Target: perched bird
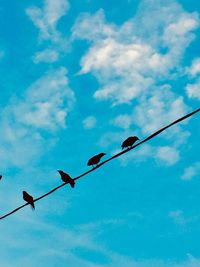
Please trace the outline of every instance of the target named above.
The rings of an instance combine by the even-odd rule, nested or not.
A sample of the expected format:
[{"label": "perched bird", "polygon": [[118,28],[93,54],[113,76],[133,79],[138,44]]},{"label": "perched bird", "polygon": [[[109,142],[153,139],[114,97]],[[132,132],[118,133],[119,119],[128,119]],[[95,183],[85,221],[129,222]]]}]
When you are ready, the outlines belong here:
[{"label": "perched bird", "polygon": [[90,166],[92,165],[94,168],[94,165],[97,165],[100,161],[103,156],[107,154],[103,153],[99,153],[101,154],[96,155],[89,159],[87,165]]},{"label": "perched bird", "polygon": [[0,175],[0,181],[2,179],[2,175]]},{"label": "perched bird", "polygon": [[30,204],[33,209],[35,209],[34,200],[33,202],[33,197],[30,195],[25,191],[23,191],[23,198],[26,202]]},{"label": "perched bird", "polygon": [[123,151],[124,148],[132,147],[134,143],[138,140],[140,139],[136,136],[131,136],[129,137],[123,142],[121,146]]},{"label": "perched bird", "polygon": [[72,188],[76,187],[75,186],[75,182],[74,179],[73,179],[66,173],[61,170],[58,170],[59,173],[63,182],[68,183],[69,183]]}]

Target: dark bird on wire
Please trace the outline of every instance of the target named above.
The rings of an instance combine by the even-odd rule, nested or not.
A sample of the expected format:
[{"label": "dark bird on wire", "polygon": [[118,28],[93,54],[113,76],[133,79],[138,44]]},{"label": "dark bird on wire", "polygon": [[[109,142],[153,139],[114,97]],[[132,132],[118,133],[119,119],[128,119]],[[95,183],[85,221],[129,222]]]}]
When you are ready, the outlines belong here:
[{"label": "dark bird on wire", "polygon": [[71,178],[70,175],[69,175],[61,170],[58,170],[59,173],[63,182],[68,183],[69,183],[72,188],[76,187],[75,186],[75,182],[74,179]]},{"label": "dark bird on wire", "polygon": [[30,195],[25,191],[23,191],[23,198],[26,202],[30,204],[33,209],[35,209],[34,201],[32,196]]},{"label": "dark bird on wire", "polygon": [[0,175],[0,181],[2,179],[2,175]]},{"label": "dark bird on wire", "polygon": [[89,159],[87,165],[90,166],[92,165],[94,168],[94,165],[97,165],[100,161],[103,156],[107,154],[103,153],[99,153],[101,154],[96,155]]},{"label": "dark bird on wire", "polygon": [[132,147],[134,143],[138,140],[140,139],[136,136],[131,136],[129,137],[123,142],[121,146],[123,151],[124,148]]}]

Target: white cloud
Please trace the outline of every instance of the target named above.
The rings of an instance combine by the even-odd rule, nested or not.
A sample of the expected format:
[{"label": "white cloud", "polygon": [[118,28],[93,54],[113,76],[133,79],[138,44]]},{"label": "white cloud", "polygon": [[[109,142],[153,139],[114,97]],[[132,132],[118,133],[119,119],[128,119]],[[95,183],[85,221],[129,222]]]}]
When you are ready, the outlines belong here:
[{"label": "white cloud", "polygon": [[[189,13],[183,12],[178,14],[178,19],[177,19],[169,24],[164,31],[163,41],[172,49],[177,51],[175,54],[179,51],[178,46],[179,42],[181,42],[181,45],[187,46],[190,43],[194,36],[191,32],[199,26],[199,18],[197,13]],[[182,51],[182,47],[180,47],[180,51]]]},{"label": "white cloud", "polygon": [[83,121],[83,127],[86,129],[93,129],[96,125],[97,121],[95,117],[93,116],[90,116],[86,117]]},{"label": "white cloud", "polygon": [[[123,155],[124,156],[119,157],[119,160],[122,166],[127,166],[128,163],[132,163],[135,162],[139,163],[144,162],[146,161],[148,157],[154,158],[155,160],[155,153],[156,148],[151,146],[147,144],[142,145],[144,146],[139,147],[132,151]],[[114,155],[122,151],[120,148],[113,150],[111,154],[112,155]]]},{"label": "white cloud", "polygon": [[[150,94],[141,98],[138,105],[134,108],[130,114],[120,115],[112,120],[113,125],[123,128],[125,132],[109,132],[104,134],[99,141],[99,145],[106,147],[110,146],[114,144],[119,145],[120,140],[124,139],[133,134],[131,130],[131,125],[134,130],[134,135],[136,135],[141,139],[151,134],[187,113],[187,106],[184,104],[183,97],[176,97],[174,93],[170,91],[170,86],[164,86],[160,92],[157,88]],[[180,157],[180,151],[181,145],[187,142],[190,133],[181,129],[181,126],[179,125],[160,135],[170,144],[166,146],[157,146],[159,147],[150,146],[146,149],[143,150],[143,144],[140,150],[134,151],[136,160],[143,161],[146,157],[151,157],[160,162],[169,165],[173,165],[179,161]],[[124,156],[120,160],[124,165],[132,159],[132,155],[133,154]]]},{"label": "white cloud", "polygon": [[[80,227],[68,225],[63,221],[63,226],[57,226],[51,219],[51,224],[46,222],[43,215],[44,210],[37,209],[37,216],[30,219],[28,215],[30,212],[28,209],[16,217],[16,227],[12,227],[12,222],[3,225],[1,239],[7,249],[1,248],[4,256],[1,260],[2,266],[9,266],[24,267],[28,265],[31,267],[39,266],[54,266],[58,262],[59,265],[66,265],[80,267],[146,267],[150,267],[154,266],[159,267],[200,267],[200,259],[196,258],[189,254],[185,255],[186,259],[181,261],[156,259],[137,259],[137,260],[130,256],[120,254],[110,249],[104,244],[97,242],[97,229],[110,226],[105,221],[102,225],[98,223],[89,227]],[[25,249],[27,251],[26,255],[23,254],[13,260],[10,254]],[[25,232],[24,238],[18,239],[17,237],[19,232]],[[91,258],[87,257],[90,252]],[[95,260],[93,259],[92,255],[95,255]],[[9,234],[7,231],[9,226]],[[30,263],[29,257],[32,259]]]},{"label": "white cloud", "polygon": [[177,210],[175,211],[171,211],[169,212],[169,216],[176,224],[180,224],[181,225],[185,224],[185,219],[183,217],[183,212],[181,210]]},{"label": "white cloud", "polygon": [[[85,39],[91,41],[91,46],[81,61],[81,73],[86,73],[91,72],[95,74],[102,85],[102,88],[95,92],[94,97],[100,100],[110,100],[115,104],[126,103],[143,94],[154,84],[161,79],[168,77],[170,72],[177,67],[180,60],[185,49],[194,37],[192,33],[199,25],[198,17],[196,13],[188,13],[182,10],[180,6],[166,3],[166,6],[158,10],[155,16],[150,16],[153,21],[150,22],[155,25],[151,30],[160,23],[161,32],[155,31],[157,35],[154,39],[158,38],[156,43],[140,33],[139,30],[141,28],[139,19],[133,19],[126,22],[120,27],[106,23],[102,9],[93,16],[85,14],[78,19],[73,29],[73,37]],[[155,6],[149,6],[148,14],[144,12],[141,17],[148,22],[149,18],[149,14]],[[168,53],[161,52],[163,47],[168,48]],[[154,21],[153,17],[158,17],[158,20]],[[97,25],[91,29],[90,25]],[[142,25],[148,30],[148,26]]]},{"label": "white cloud", "polygon": [[188,97],[192,99],[194,98],[195,99],[200,100],[200,58],[195,58],[197,59],[194,59],[191,65],[191,66],[186,68],[186,72],[189,76],[189,78],[196,78],[196,80],[195,81],[191,83],[191,82],[186,85],[186,92]]},{"label": "white cloud", "polygon": [[[188,255],[187,259],[184,261],[179,262],[167,260],[166,261],[157,259],[138,260],[134,260],[130,258],[124,256],[118,255],[114,254],[116,255],[112,255],[112,262],[105,266],[112,267],[121,267],[125,266],[130,267],[199,267],[200,265],[200,260],[193,257],[192,255]],[[99,265],[98,267],[103,267],[103,265]]]},{"label": "white cloud", "polygon": [[[82,68],[82,73],[86,73],[90,71],[94,72],[103,83],[103,88],[102,88],[95,92],[94,97],[100,100],[104,100],[109,99],[115,103],[113,104],[125,103],[129,102],[133,99],[137,97],[151,85],[152,85],[153,81],[151,77],[144,77],[142,74],[143,70],[145,72],[145,65],[148,69],[149,62],[153,64],[150,58],[153,53],[147,45],[138,43],[134,44],[122,44],[112,39],[108,39],[102,41],[95,46],[91,48],[87,55],[83,58],[81,62]],[[160,62],[159,58],[157,62]]]},{"label": "white cloud", "polygon": [[198,162],[194,163],[194,164],[190,166],[185,168],[183,173],[181,177],[182,180],[192,180],[193,177],[194,179],[194,177],[199,175],[200,171],[200,162]]},{"label": "white cloud", "polygon": [[157,155],[156,155],[158,159],[165,162],[169,165],[173,165],[179,161],[180,157],[179,152],[176,148],[167,146],[162,146],[164,147],[159,147],[157,153]]},{"label": "white cloud", "polygon": [[14,114],[18,121],[26,125],[31,126],[38,128],[42,128],[48,130],[55,130],[58,128],[67,126],[65,124],[66,118],[73,105],[75,100],[73,91],[68,87],[67,70],[63,67],[62,67],[54,71],[51,71],[31,85],[26,92],[24,100],[13,110]]},{"label": "white cloud", "polygon": [[187,94],[189,98],[195,98],[199,100],[200,100],[200,80],[199,78],[196,82],[196,83],[191,84],[187,84],[186,89]]},{"label": "white cloud", "polygon": [[61,53],[66,52],[69,42],[62,35],[57,29],[57,25],[59,21],[67,12],[69,8],[69,4],[68,0],[44,0],[44,6],[41,8],[34,6],[30,7],[26,9],[26,13],[32,21],[34,25],[38,28],[39,32],[39,38],[40,44],[45,41],[49,41],[44,44],[47,44],[46,48],[42,51],[37,52],[33,57],[33,62],[37,64],[43,62],[48,63],[52,63],[58,61],[60,57]]},{"label": "white cloud", "polygon": [[114,142],[119,148],[121,148],[121,144],[127,137],[131,135],[130,131],[126,130],[128,131],[122,131],[124,132],[118,131],[114,131],[116,132],[110,131],[112,132],[107,132],[101,136],[100,140],[99,140],[98,144],[103,147],[106,148],[113,145]]},{"label": "white cloud", "polygon": [[131,125],[132,121],[132,117],[131,119],[130,115],[126,114],[120,114],[122,115],[118,115],[112,122],[112,124],[123,129],[129,129]]},{"label": "white cloud", "polygon": [[33,22],[35,26],[39,29],[40,34],[40,38],[43,40],[50,40],[55,41],[59,38],[59,34],[56,28],[57,27],[57,23],[61,17],[65,15],[69,7],[69,4],[67,0],[56,0],[58,1],[50,0],[45,0],[43,8],[39,8],[34,6],[27,9],[26,13],[30,18]]},{"label": "white cloud", "polygon": [[[83,14],[78,17],[74,26],[72,30],[74,39],[75,38],[86,39],[96,42],[95,41],[102,38],[112,37],[115,33],[115,25],[110,25],[105,23],[105,18],[104,13],[102,9],[100,9],[97,13],[93,15],[89,15],[88,13]],[[89,27],[92,30],[88,31]],[[91,25],[93,25],[92,29]]]},{"label": "white cloud", "polygon": [[[130,152],[123,155],[124,156],[119,157],[120,163],[121,161],[122,166],[126,166],[127,164],[132,162],[136,162],[140,163],[145,161],[149,158],[150,158],[154,160],[161,165],[167,166],[171,166],[175,164],[179,161],[180,157],[179,150],[174,146],[154,146],[147,144],[143,144],[142,146],[137,148]],[[111,155],[114,155],[122,151],[121,150],[120,148],[119,148],[112,151]]]},{"label": "white cloud", "polygon": [[[23,166],[34,160],[47,149],[51,148],[55,141],[54,138],[47,138],[47,135],[51,136],[54,132],[66,127],[66,120],[68,113],[72,110],[75,100],[73,91],[68,86],[67,72],[65,68],[62,67],[51,71],[36,81],[28,88],[23,97],[12,99],[8,105],[3,109],[1,114],[0,143],[0,148],[2,152],[0,158],[0,163],[2,168],[8,165],[13,166]],[[42,137],[44,132],[46,137]]]},{"label": "white cloud", "polygon": [[[9,266],[13,265],[17,267],[24,267],[28,265],[31,267],[39,266],[46,266],[53,267],[58,263],[59,266],[66,265],[80,267],[150,267],[154,266],[159,267],[199,267],[200,260],[189,254],[184,256],[186,259],[177,262],[171,259],[166,260],[158,259],[134,259],[134,257],[123,255],[112,250],[104,243],[104,244],[97,239],[101,234],[101,229],[109,231],[109,225],[115,225],[120,222],[113,220],[102,221],[87,225],[69,225],[64,221],[58,225],[51,219],[51,223],[49,223],[47,218],[45,218],[43,209],[38,208],[37,212],[37,216],[32,215],[31,220],[29,215],[31,210],[25,208],[20,214],[16,214],[12,221],[2,225],[2,232],[1,239],[6,249],[2,248],[0,253],[2,266]],[[22,253],[14,261],[9,254],[17,251],[26,251],[26,254]],[[172,217],[183,216],[181,211],[171,212]],[[19,233],[23,233],[23,238],[19,239],[17,238]],[[52,207],[49,205],[45,207],[49,211]],[[92,256],[88,258],[88,252]],[[17,227],[12,227],[14,223]],[[95,254],[95,258],[91,257]]]},{"label": "white cloud", "polygon": [[[199,17],[197,13],[190,13],[184,10],[178,3],[170,1],[158,1],[142,0],[135,16],[119,26],[106,22],[103,10],[99,10],[95,15],[82,14],[77,20],[73,28],[73,37],[89,41],[89,49],[82,58],[80,63],[81,67],[80,74],[91,73],[95,75],[100,84],[99,89],[94,93],[94,97],[98,100],[109,100],[114,107],[120,104],[129,104],[130,111],[123,122],[122,113],[112,119],[113,124],[124,129],[134,128],[139,127],[140,135],[148,134],[173,121],[187,112],[188,110],[182,95],[178,95],[168,83],[169,81],[178,77],[181,66],[181,61],[186,49],[195,37],[194,31],[199,27]],[[169,161],[166,157],[164,158],[161,147],[157,155],[169,164],[173,164],[178,161],[179,157],[178,145],[170,145],[169,153],[173,154],[173,160]],[[174,132],[172,140],[180,135],[183,143],[188,135],[179,126],[176,137]],[[170,138],[163,134],[162,137]]]},{"label": "white cloud", "polygon": [[47,49],[36,53],[33,58],[33,62],[37,64],[41,62],[52,63],[52,62],[56,62],[59,58],[59,53],[56,51],[51,49]]},{"label": "white cloud", "polygon": [[185,104],[182,96],[177,96],[172,92],[170,86],[163,86],[156,89],[149,95],[142,97],[138,106],[134,109],[132,117],[134,122],[141,130],[143,134],[150,134],[180,117],[186,114],[188,108]]},{"label": "white cloud", "polygon": [[[147,96],[141,97],[138,105],[128,114],[124,115],[120,115],[113,119],[113,124],[118,127],[120,127],[125,130],[123,134],[120,132],[111,134],[111,133],[105,134],[101,139],[99,144],[103,146],[107,146],[111,145],[110,139],[112,143],[116,143],[124,137],[125,138],[133,134],[129,129],[133,124],[134,132],[134,136],[135,135],[142,139],[143,136],[147,137],[149,135],[163,127],[171,122],[187,113],[187,108],[183,101],[183,97],[176,97],[174,93],[171,92],[169,86],[164,86],[160,91],[156,88]],[[185,143],[190,134],[186,131],[183,131],[180,126],[177,126],[162,134],[162,138],[165,138],[165,142],[170,142],[168,146],[158,147],[150,146],[143,151],[142,147],[138,150],[133,152],[137,155],[136,159],[140,161],[147,157],[151,157],[160,162],[169,165],[173,165],[179,161],[180,157],[180,152],[179,152],[181,145]],[[133,159],[131,155],[123,156],[123,159],[120,159],[123,164],[129,162],[129,158]],[[146,153],[138,153],[142,151]]]},{"label": "white cloud", "polygon": [[188,68],[187,68],[186,72],[193,77],[196,77],[198,73],[199,75],[200,73],[200,58],[197,58],[193,60],[192,65]]},{"label": "white cloud", "polygon": [[187,226],[185,225],[193,222],[197,220],[198,218],[197,216],[193,216],[189,217],[184,216],[183,211],[179,210],[173,210],[175,211],[171,211],[169,212],[169,216],[173,221],[174,223],[182,226]]}]

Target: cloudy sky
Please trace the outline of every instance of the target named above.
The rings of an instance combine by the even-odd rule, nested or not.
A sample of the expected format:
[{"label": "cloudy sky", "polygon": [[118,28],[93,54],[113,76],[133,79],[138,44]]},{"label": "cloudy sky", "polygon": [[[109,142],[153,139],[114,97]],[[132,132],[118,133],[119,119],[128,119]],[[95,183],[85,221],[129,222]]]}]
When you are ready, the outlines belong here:
[{"label": "cloudy sky", "polygon": [[[57,170],[62,169],[74,177],[88,169],[87,162],[89,157],[104,151],[107,157],[119,152],[122,141],[130,135],[136,135],[143,139],[155,131],[183,115],[199,108],[200,94],[200,2],[196,0],[138,0],[30,0],[24,1],[2,0],[0,4],[0,126],[0,168],[3,178],[0,183],[0,216],[24,203],[21,195],[24,189],[36,198],[61,183]],[[199,237],[200,233],[200,161],[199,154],[200,118],[198,114],[192,118],[168,130],[164,133],[133,151],[111,162],[77,182],[75,190],[67,186],[37,203],[35,213],[28,206],[0,222],[0,235],[1,247],[0,252],[1,266],[6,267],[46,267],[66,266],[81,267],[200,267]]]}]

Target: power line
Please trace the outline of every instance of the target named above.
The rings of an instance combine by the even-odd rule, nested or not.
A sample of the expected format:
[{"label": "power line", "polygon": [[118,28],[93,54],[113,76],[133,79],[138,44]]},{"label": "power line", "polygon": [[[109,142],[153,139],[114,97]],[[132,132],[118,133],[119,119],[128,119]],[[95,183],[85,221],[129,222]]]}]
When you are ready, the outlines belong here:
[{"label": "power line", "polygon": [[[194,111],[178,119],[166,126],[157,131],[146,138],[140,142],[133,146],[116,154],[113,156],[102,162],[95,167],[89,170],[74,178],[74,180],[77,180],[81,178],[94,171],[108,162],[124,154],[137,147],[153,138],[158,135],[162,132],[176,124],[192,116],[200,111],[200,108],[199,108]],[[64,183],[54,188],[50,191],[43,195],[33,200],[36,202],[42,199],[56,191],[67,184],[69,183]],[[0,219],[1,220],[7,217],[21,209],[30,204],[26,203],[25,204],[20,206],[8,213],[2,216]]]}]

